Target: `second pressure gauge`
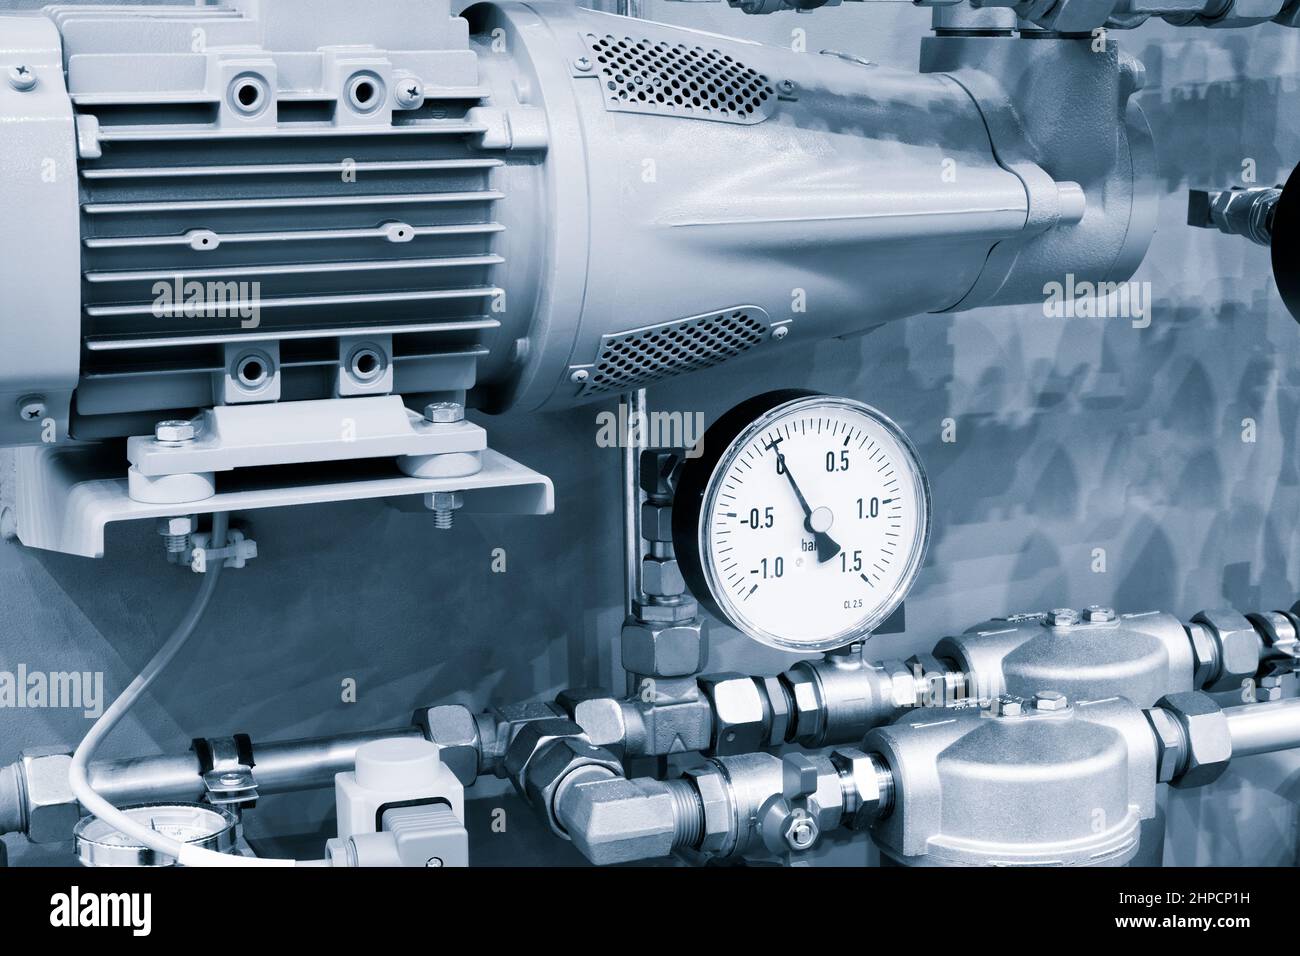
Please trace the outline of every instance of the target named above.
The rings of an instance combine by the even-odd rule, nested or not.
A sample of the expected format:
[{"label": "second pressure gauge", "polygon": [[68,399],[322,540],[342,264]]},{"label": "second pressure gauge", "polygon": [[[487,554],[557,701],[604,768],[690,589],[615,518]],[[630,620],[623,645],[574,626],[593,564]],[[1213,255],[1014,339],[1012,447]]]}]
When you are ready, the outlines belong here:
[{"label": "second pressure gauge", "polygon": [[681,474],[673,512],[673,542],[682,570],[697,598],[750,637],[784,651],[825,651],[862,638],[886,619],[902,601],[920,569],[930,532],[928,482],[915,448],[897,425],[874,408],[853,400],[800,391],[781,391],[758,396],[729,411],[705,433],[702,456],[687,460]]}]

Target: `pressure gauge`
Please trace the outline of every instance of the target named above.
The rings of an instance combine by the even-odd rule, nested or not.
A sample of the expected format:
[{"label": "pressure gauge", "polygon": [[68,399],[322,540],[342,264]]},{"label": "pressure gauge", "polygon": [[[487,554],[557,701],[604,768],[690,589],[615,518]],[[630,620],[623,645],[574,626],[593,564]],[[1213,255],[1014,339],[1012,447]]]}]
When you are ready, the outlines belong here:
[{"label": "pressure gauge", "polygon": [[[135,821],[179,842],[218,852],[231,853],[235,850],[237,819],[232,812],[220,807],[197,803],[153,803],[122,808],[122,812]],[[150,849],[97,817],[89,816],[81,820],[74,829],[75,848],[80,862],[86,866],[140,866],[147,867],[172,866],[177,862],[174,858]]]},{"label": "pressure gauge", "polygon": [[929,538],[929,487],[917,451],[898,426],[878,410],[854,400],[801,391],[781,391],[758,396],[729,411],[704,434],[702,455],[684,463],[674,503],[673,530],[675,549],[684,575],[699,601],[758,642],[783,650],[824,651],[864,638],[899,606],[919,571]]}]

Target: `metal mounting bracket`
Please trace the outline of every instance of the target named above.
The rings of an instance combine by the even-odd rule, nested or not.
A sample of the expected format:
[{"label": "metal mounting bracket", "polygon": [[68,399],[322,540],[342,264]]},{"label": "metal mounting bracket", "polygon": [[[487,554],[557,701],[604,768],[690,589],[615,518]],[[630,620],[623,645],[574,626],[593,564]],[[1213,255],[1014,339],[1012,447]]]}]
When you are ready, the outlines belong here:
[{"label": "metal mounting bracket", "polygon": [[374,499],[414,499],[414,509],[420,509],[420,497],[450,491],[463,493],[463,513],[548,514],[554,510],[554,491],[550,479],[493,450],[483,450],[481,470],[465,477],[414,477],[402,474],[393,458],[348,461],[332,468],[318,464],[305,476],[301,469],[238,470],[222,475],[217,493],[201,501],[173,504],[134,501],[123,473],[120,446],[66,444],[15,449],[18,537],[28,547],[90,557],[103,557],[106,526],[111,522],[219,512],[239,512],[307,504]]}]

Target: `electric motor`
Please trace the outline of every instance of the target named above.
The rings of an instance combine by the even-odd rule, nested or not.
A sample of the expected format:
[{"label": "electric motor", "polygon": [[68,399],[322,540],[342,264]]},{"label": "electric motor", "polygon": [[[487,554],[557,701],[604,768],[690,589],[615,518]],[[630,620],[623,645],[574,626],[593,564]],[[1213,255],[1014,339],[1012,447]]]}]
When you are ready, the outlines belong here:
[{"label": "electric motor", "polygon": [[[1081,279],[1127,280],[1150,240],[1145,123],[1127,101],[1133,72],[1118,53],[1094,54],[1079,40],[936,37],[926,41],[926,73],[905,72],[836,55],[811,55],[548,3],[481,4],[453,17],[445,0],[392,0],[364,6],[338,0],[237,1],[199,8],[60,7],[3,21],[0,58],[26,71],[0,89],[0,161],[14,173],[0,188],[11,227],[0,240],[4,348],[0,362],[0,444],[151,434],[155,423],[212,406],[400,394],[411,408],[447,397],[493,411],[563,406],[804,340],[846,335],[910,314],[1033,300],[1068,271]],[[1111,131],[1100,148],[1043,151],[1008,121],[1024,91],[1048,83],[1064,58],[1087,77],[1077,108]],[[1042,102],[1019,103],[1017,124],[1030,129],[1048,115]]]}]

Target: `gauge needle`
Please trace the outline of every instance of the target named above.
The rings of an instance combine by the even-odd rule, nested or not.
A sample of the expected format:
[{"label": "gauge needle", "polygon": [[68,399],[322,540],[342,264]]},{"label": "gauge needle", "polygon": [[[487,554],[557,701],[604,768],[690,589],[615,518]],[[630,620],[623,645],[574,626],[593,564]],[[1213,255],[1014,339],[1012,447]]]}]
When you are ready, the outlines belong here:
[{"label": "gauge needle", "polygon": [[[785,455],[778,453],[778,463],[789,482],[805,515],[804,528],[814,535],[819,563],[825,563],[835,557],[841,550],[840,546],[827,534],[828,522],[824,528],[819,529],[814,521],[814,512],[799,487],[792,473],[786,464]],[[830,517],[828,509],[818,508],[816,512],[818,518]]]}]

